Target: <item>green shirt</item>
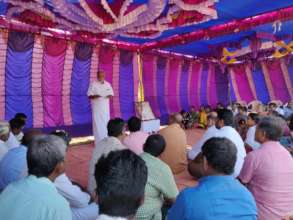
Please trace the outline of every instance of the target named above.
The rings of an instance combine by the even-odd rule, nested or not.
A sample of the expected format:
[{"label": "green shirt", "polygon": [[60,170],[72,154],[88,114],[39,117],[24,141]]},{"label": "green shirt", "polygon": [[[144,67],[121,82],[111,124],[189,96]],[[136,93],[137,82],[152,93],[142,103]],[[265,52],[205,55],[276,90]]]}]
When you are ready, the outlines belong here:
[{"label": "green shirt", "polygon": [[0,219],[3,220],[71,220],[72,218],[71,210],[70,210],[68,202],[58,193],[53,183],[49,179],[45,178],[38,178],[35,176],[31,175],[23,179],[13,183],[7,186],[4,191],[0,195]]},{"label": "green shirt", "polygon": [[146,163],[148,170],[148,177],[145,192],[144,204],[140,207],[137,213],[136,218],[137,220],[150,219],[157,220],[161,220],[162,216],[161,215],[161,209],[164,202],[164,198],[169,199],[175,199],[178,194],[178,190],[171,170],[168,165],[159,159],[147,153],[142,153],[141,157]]}]

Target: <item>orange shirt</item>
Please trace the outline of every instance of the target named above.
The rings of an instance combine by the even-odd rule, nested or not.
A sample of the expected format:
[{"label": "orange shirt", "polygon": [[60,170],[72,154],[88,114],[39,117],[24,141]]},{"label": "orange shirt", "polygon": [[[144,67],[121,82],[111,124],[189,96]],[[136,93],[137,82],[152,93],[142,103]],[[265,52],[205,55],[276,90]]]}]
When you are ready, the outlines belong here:
[{"label": "orange shirt", "polygon": [[159,132],[164,138],[166,142],[166,146],[165,151],[161,154],[160,158],[167,164],[168,164],[174,174],[177,174],[184,171],[186,169],[187,165],[187,157],[186,153],[187,141],[186,135],[183,129],[177,124],[172,124],[161,130]]}]

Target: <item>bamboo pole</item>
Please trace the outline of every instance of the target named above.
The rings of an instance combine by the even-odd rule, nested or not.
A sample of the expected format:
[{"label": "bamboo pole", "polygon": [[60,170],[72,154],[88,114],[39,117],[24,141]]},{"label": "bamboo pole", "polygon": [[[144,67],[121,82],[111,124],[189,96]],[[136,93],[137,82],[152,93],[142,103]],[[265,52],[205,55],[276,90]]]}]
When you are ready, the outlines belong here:
[{"label": "bamboo pole", "polygon": [[137,53],[138,70],[139,81],[138,88],[138,102],[143,102],[144,100],[144,94],[143,77],[143,71],[142,66],[141,55],[139,51]]}]

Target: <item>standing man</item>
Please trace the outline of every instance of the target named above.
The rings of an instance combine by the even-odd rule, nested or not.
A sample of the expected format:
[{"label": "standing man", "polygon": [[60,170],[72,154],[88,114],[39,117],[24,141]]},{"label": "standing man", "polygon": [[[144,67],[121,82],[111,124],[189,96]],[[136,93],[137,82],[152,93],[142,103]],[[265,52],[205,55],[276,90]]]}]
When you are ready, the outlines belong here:
[{"label": "standing man", "polygon": [[98,81],[92,82],[89,87],[87,95],[91,99],[92,109],[93,131],[93,132],[95,139],[95,143],[99,142],[101,140],[106,137],[107,137],[107,124],[110,119],[110,115],[109,98],[114,96],[114,93],[112,88],[109,82],[105,81],[105,73],[101,71],[97,72]]}]

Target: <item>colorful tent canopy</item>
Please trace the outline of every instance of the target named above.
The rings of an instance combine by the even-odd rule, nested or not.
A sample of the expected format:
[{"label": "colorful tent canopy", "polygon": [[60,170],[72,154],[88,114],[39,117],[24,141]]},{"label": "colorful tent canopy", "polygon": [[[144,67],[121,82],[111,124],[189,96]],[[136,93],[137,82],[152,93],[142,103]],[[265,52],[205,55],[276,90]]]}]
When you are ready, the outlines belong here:
[{"label": "colorful tent canopy", "polygon": [[[32,1],[8,0],[1,0],[0,5],[0,14],[4,16],[0,22],[3,27],[28,30],[70,38],[94,43],[106,38],[119,47],[132,50],[145,49],[162,49],[166,51],[195,56],[220,58],[223,47],[234,49],[249,46],[252,42],[259,41],[264,42],[269,41],[284,40],[288,41],[292,40],[293,25],[291,19],[293,19],[293,2],[289,0],[269,0],[265,1],[257,0],[167,0],[58,0],[36,0]],[[23,23],[19,23],[6,18],[12,18]],[[203,32],[198,34],[196,32],[207,30],[209,27],[210,31]],[[56,29],[64,30],[64,32],[57,31]],[[280,9],[284,10],[277,13]]]}]

